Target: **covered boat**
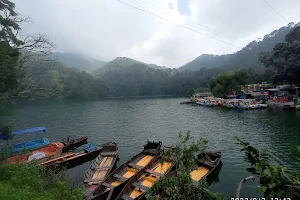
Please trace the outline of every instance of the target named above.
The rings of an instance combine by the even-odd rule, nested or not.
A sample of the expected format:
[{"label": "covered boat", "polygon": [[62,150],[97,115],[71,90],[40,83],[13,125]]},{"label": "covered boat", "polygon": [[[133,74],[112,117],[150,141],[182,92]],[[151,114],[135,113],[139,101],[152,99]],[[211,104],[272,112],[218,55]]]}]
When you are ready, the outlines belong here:
[{"label": "covered boat", "polygon": [[212,173],[219,164],[221,159],[221,152],[216,152],[212,153],[204,152],[205,153],[201,153],[198,155],[197,162],[198,168],[191,172],[190,174],[193,181],[198,182],[203,179],[207,177],[208,175]]},{"label": "covered boat", "polygon": [[112,170],[115,164],[118,157],[118,147],[116,143],[114,142],[109,142],[111,143],[103,144],[102,146],[103,148],[101,152],[91,164],[89,169],[85,172],[85,175],[84,184],[86,188],[85,192],[85,196],[87,196],[91,194],[97,187],[109,174]]},{"label": "covered boat", "polygon": [[159,154],[161,146],[161,142],[149,142],[144,146],[144,150],[138,154],[134,156],[128,161],[119,167],[115,170],[100,184],[98,186],[86,199],[90,200],[103,199],[115,199],[116,197],[131,178],[142,170],[149,165],[154,158]]},{"label": "covered boat", "polygon": [[172,169],[174,165],[174,162],[167,160],[162,163],[159,161],[159,157],[158,157],[153,160],[149,166],[142,171],[138,173],[130,180],[119,194],[116,199],[131,200],[136,200],[144,198],[148,190],[162,177],[168,174]]},{"label": "covered boat", "polygon": [[89,161],[96,158],[102,150],[102,145],[86,144],[84,146],[83,144],[83,149],[79,149],[76,151],[70,152],[57,156],[54,158],[49,158],[41,162],[40,161],[38,165],[42,165],[46,167],[48,169],[60,169],[65,168],[63,169],[68,169],[81,164]]},{"label": "covered boat", "polygon": [[38,161],[49,157],[54,156],[60,155],[64,146],[61,142],[54,142],[47,146],[33,151],[28,154],[17,155],[9,157],[8,160],[11,163],[28,163],[34,160]]},{"label": "covered boat", "polygon": [[[28,141],[23,143],[14,144],[11,151],[12,153],[15,152],[19,152],[23,150],[32,150],[40,148],[46,146],[50,144],[49,140],[46,138],[40,138],[42,139]],[[39,127],[37,127],[28,129],[20,130],[12,132],[13,135],[21,135],[23,134],[36,132],[40,132],[40,131],[44,133],[46,132],[46,128],[43,126]]]}]

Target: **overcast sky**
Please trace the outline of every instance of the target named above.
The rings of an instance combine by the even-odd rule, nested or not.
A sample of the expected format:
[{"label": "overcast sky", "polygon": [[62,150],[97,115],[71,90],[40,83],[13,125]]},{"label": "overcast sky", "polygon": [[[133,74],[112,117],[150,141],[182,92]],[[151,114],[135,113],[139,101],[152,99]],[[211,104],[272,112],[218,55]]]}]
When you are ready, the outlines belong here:
[{"label": "overcast sky", "polygon": [[[121,56],[125,56],[145,62],[177,68],[203,54],[225,54],[237,51],[248,42],[255,40],[292,21],[300,22],[300,0],[266,0],[280,15],[273,10],[262,0],[120,0],[137,8],[131,7],[116,0],[14,0],[18,14],[31,17],[33,23],[23,25],[23,35],[40,33],[47,35],[56,46],[54,51],[63,52],[76,52],[92,58],[108,61]],[[144,10],[153,14],[147,14],[138,9]]]}]

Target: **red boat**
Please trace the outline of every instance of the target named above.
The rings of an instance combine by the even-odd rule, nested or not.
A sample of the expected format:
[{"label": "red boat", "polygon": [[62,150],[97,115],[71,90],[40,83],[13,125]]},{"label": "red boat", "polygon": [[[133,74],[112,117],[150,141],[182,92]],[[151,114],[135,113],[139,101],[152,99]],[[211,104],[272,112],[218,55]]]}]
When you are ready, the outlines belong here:
[{"label": "red boat", "polygon": [[64,145],[63,149],[62,150],[63,154],[65,152],[67,152],[72,149],[83,145],[88,143],[87,142],[88,137],[84,136],[86,137],[76,138],[69,137],[65,139],[63,139],[61,143],[65,144]]},{"label": "red boat", "polygon": [[40,148],[33,151],[30,151],[30,154],[15,155],[8,158],[9,162],[12,163],[27,163],[33,160],[37,160],[40,162],[46,160],[51,157],[57,157],[61,155],[62,153],[67,152],[72,149],[83,145],[87,143],[87,139],[88,137],[75,138],[68,137],[67,139],[63,139],[62,142],[54,142],[45,147]]},{"label": "red boat", "polygon": [[28,163],[34,160],[39,160],[47,158],[51,156],[58,155],[59,155],[62,153],[62,149],[64,146],[64,144],[60,142],[54,142],[47,146],[33,151],[29,153],[31,154],[25,154],[13,156],[8,158],[8,161],[13,164],[18,163]]}]

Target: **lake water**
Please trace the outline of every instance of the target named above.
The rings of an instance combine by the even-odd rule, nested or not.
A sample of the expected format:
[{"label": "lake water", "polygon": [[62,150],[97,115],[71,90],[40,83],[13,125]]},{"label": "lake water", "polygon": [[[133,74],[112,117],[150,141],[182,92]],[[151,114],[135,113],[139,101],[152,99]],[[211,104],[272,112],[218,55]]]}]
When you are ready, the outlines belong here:
[{"label": "lake water", "polygon": [[[0,124],[11,124],[14,130],[29,128],[44,125],[47,129],[46,137],[52,141],[57,141],[70,135],[77,137],[88,135],[90,142],[101,143],[112,141],[118,142],[120,153],[120,159],[119,164],[124,162],[140,151],[147,140],[160,140],[165,145],[170,145],[178,141],[178,135],[179,131],[185,132],[189,130],[195,138],[203,137],[209,140],[212,149],[221,150],[223,154],[222,158],[223,164],[217,180],[211,186],[212,191],[224,193],[228,197],[233,197],[240,180],[250,175],[245,169],[250,166],[243,159],[243,152],[239,152],[241,147],[235,144],[233,137],[237,136],[246,141],[250,142],[253,146],[269,150],[275,163],[286,165],[289,169],[296,170],[297,165],[296,160],[292,158],[292,146],[300,145],[300,112],[294,111],[285,112],[281,110],[255,110],[243,111],[218,108],[211,108],[192,105],[180,105],[180,101],[185,101],[189,99],[177,98],[162,98],[160,99],[121,99],[97,101],[26,101],[16,102],[12,105],[0,108]],[[258,180],[254,182],[250,181],[246,183],[241,192],[242,196],[255,197],[262,196],[255,191]],[[80,178],[90,163],[87,163],[67,171],[75,178]],[[35,138],[36,134],[29,134],[25,136],[19,136],[14,140],[18,141]]]}]

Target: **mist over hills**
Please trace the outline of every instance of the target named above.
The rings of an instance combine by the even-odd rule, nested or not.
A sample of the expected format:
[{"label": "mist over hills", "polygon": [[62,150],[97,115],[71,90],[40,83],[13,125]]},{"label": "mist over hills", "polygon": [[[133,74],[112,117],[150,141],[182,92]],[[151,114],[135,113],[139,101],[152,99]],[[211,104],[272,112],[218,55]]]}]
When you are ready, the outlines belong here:
[{"label": "mist over hills", "polygon": [[86,99],[110,96],[116,97],[125,96],[149,96],[158,95],[185,96],[191,93],[196,89],[201,90],[209,87],[210,82],[213,77],[225,71],[252,68],[257,74],[262,74],[266,69],[259,60],[259,53],[264,52],[271,51],[275,44],[284,41],[284,37],[296,26],[300,24],[289,23],[291,24],[274,31],[257,40],[253,41],[236,53],[224,55],[211,55],[205,54],[201,55],[192,61],[177,69],[173,69],[153,64],[149,64],[126,57],[118,57],[113,60],[108,62],[87,58],[75,53],[53,53],[48,57],[57,61],[54,63],[40,63],[28,64],[24,69],[25,73],[24,80],[24,87],[20,95],[24,98],[42,98],[46,99],[65,98],[82,98]]}]

